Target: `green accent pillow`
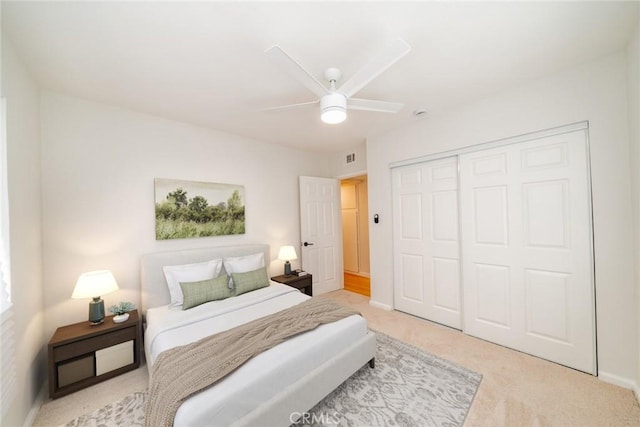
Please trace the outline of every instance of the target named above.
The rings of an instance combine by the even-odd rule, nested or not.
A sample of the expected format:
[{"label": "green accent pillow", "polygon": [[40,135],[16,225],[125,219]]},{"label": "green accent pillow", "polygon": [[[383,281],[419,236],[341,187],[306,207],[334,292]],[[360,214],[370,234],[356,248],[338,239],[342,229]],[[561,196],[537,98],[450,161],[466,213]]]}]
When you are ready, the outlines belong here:
[{"label": "green accent pillow", "polygon": [[269,279],[267,273],[266,267],[263,267],[256,270],[240,273],[231,273],[232,278],[235,290],[235,295],[238,295],[269,286]]},{"label": "green accent pillow", "polygon": [[210,301],[220,300],[225,299],[234,295],[234,291],[228,288],[228,277],[224,274],[215,278],[193,282],[179,282],[184,296],[183,300],[182,309],[186,310]]}]

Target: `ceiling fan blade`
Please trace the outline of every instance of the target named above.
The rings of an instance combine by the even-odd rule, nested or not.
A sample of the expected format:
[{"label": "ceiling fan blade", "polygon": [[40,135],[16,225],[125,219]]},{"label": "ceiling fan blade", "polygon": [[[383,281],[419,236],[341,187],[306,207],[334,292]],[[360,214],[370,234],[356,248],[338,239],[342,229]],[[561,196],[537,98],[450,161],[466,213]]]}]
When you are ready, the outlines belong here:
[{"label": "ceiling fan blade", "polygon": [[411,47],[403,40],[399,38],[392,43],[386,46],[382,52],[371,60],[362,68],[341,86],[337,91],[343,94],[348,98],[357,92],[411,51]]},{"label": "ceiling fan blade", "polygon": [[405,105],[401,103],[364,99],[350,98],[347,100],[348,104],[348,109],[380,112],[395,113],[399,112]]},{"label": "ceiling fan blade", "polygon": [[319,99],[315,101],[308,102],[279,106],[266,108],[261,111],[268,112],[276,112],[282,110],[286,110],[295,108],[299,107],[303,107],[312,105],[317,104],[319,103]]},{"label": "ceiling fan blade", "polygon": [[319,97],[326,95],[329,91],[326,87],[307,71],[297,62],[278,46],[273,46],[264,52],[274,61],[278,63],[282,70],[287,72]]}]

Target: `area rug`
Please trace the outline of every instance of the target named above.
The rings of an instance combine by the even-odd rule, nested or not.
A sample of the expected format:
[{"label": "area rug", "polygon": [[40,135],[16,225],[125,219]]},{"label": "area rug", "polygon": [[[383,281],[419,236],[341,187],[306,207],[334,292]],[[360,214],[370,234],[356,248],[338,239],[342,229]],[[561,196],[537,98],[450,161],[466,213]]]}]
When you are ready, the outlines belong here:
[{"label": "area rug", "polygon": [[[316,427],[342,426],[346,427],[409,426],[462,426],[482,378],[479,374],[380,333],[377,333],[377,348],[375,370],[365,366],[352,376],[307,413],[303,414],[295,425],[308,425]],[[87,415],[78,418],[65,425],[69,427],[100,427],[144,426],[144,409],[146,393],[138,392]]]},{"label": "area rug", "polygon": [[146,392],[137,392],[128,396],[117,402],[108,405],[91,413],[84,415],[69,422],[64,426],[83,427],[135,427],[144,426]]}]

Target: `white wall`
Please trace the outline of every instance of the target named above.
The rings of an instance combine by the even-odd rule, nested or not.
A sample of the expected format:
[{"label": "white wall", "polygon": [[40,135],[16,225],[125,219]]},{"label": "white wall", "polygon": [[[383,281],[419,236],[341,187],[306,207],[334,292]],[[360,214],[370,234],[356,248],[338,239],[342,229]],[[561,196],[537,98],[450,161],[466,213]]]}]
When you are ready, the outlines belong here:
[{"label": "white wall", "polygon": [[[362,142],[361,144],[330,155],[330,164],[329,162],[331,176],[339,178],[353,177],[354,176],[365,174],[367,166],[366,142]],[[346,155],[354,152],[355,156],[355,162],[346,164]]]},{"label": "white wall", "polygon": [[635,245],[635,275],[637,302],[636,315],[638,354],[637,361],[636,396],[640,401],[640,20],[634,34],[627,47],[627,73],[629,117],[629,136],[631,152],[630,159],[632,179],[632,193]]},{"label": "white wall", "polygon": [[393,307],[392,220],[391,182],[389,163],[523,134],[589,119],[590,131],[596,273],[598,358],[601,378],[630,388],[634,386],[638,368],[638,334],[636,285],[634,281],[633,227],[630,178],[626,67],[626,55],[622,52],[530,83],[448,112],[431,117],[415,125],[369,139],[367,145],[370,216],[379,213],[380,223],[371,225],[371,304]]},{"label": "white wall", "polygon": [[[106,306],[125,300],[139,304],[139,260],[143,253],[185,248],[265,242],[271,245],[271,274],[281,274],[282,262],[275,259],[280,245],[299,245],[298,175],[323,176],[323,155],[309,153],[117,108],[50,93],[44,91],[41,104],[43,160],[44,286],[46,332],[49,336],[57,326],[87,319],[88,301],[70,299],[78,275],[85,271],[104,268],[112,270],[120,287],[119,291],[103,296]],[[168,178],[244,185],[246,204],[246,235],[190,239],[155,241],[154,178]]]},{"label": "white wall", "polygon": [[46,340],[43,331],[42,263],[41,186],[40,162],[41,152],[39,136],[39,96],[38,87],[20,61],[6,37],[2,37],[2,96],[7,99],[7,138],[10,232],[12,291],[16,345],[16,364],[17,386],[14,393],[15,399],[8,412],[0,422],[4,426],[21,426],[28,419],[36,414],[30,412],[46,376]]},{"label": "white wall", "polygon": [[369,248],[370,244],[369,239],[370,217],[368,213],[368,189],[367,176],[361,177],[362,182],[358,183],[358,214],[359,258],[359,273],[370,277],[370,265]]}]

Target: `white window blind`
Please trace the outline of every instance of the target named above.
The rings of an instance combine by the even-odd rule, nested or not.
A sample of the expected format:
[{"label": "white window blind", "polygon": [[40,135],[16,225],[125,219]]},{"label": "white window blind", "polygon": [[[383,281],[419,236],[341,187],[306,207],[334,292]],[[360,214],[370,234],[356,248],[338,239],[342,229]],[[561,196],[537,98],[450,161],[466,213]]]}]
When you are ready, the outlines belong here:
[{"label": "white window blind", "polygon": [[11,281],[10,268],[9,223],[9,207],[7,169],[7,144],[6,121],[6,101],[3,97],[0,101],[0,286],[0,313],[11,307]]},{"label": "white window blind", "polygon": [[10,308],[1,313],[0,335],[2,343],[0,351],[0,358],[1,368],[0,372],[1,378],[1,414],[3,418],[13,402],[15,395],[16,380],[15,357],[15,340],[14,333],[13,310]]},{"label": "white window blind", "polygon": [[1,98],[0,103],[0,376],[0,409],[2,418],[13,401],[16,381],[15,364],[15,347],[14,324],[11,300],[10,251],[9,240],[9,219],[8,198],[7,163],[6,100]]}]

